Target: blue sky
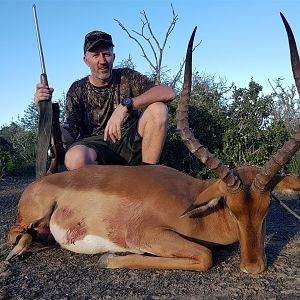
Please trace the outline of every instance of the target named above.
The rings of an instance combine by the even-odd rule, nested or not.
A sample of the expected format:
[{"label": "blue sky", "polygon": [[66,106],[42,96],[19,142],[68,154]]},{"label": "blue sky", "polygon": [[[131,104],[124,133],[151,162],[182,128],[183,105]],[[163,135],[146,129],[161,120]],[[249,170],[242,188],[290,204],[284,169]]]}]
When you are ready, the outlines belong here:
[{"label": "blue sky", "polygon": [[54,100],[62,97],[63,92],[67,91],[72,82],[87,75],[89,71],[83,62],[83,38],[87,32],[97,29],[109,32],[113,36],[117,63],[131,55],[138,71],[148,73],[151,69],[142,57],[138,47],[117,24],[113,19],[118,19],[129,29],[140,29],[140,11],[145,10],[156,35],[162,40],[172,17],[171,2],[179,19],[167,45],[163,64],[176,73],[185,53],[188,40],[194,27],[198,26],[196,42],[202,41],[194,54],[194,66],[198,71],[224,78],[230,83],[234,82],[238,87],[246,87],[252,77],[263,86],[265,94],[271,91],[268,81],[283,76],[285,85],[293,84],[286,34],[279,15],[280,11],[285,15],[293,29],[296,39],[300,44],[300,0],[175,0],[171,1],[163,0],[84,0],[38,0],[34,1],[20,0],[0,0],[0,17],[1,39],[0,55],[1,63],[0,80],[1,84],[0,103],[0,125],[7,124],[21,116],[31,101],[41,72],[39,60],[32,13],[32,3],[36,4],[49,84],[55,89]]}]

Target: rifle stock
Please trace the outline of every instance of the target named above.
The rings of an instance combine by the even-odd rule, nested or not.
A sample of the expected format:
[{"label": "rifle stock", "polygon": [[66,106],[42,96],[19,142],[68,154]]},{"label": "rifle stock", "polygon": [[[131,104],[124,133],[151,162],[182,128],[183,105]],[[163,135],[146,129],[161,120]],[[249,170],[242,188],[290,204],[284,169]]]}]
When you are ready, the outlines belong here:
[{"label": "rifle stock", "polygon": [[59,112],[59,104],[57,103],[52,103],[52,126],[51,139],[50,154],[51,160],[49,168],[46,174],[49,175],[53,174],[58,172],[58,166],[64,164],[65,149],[62,142],[60,126],[59,117],[60,113]]}]

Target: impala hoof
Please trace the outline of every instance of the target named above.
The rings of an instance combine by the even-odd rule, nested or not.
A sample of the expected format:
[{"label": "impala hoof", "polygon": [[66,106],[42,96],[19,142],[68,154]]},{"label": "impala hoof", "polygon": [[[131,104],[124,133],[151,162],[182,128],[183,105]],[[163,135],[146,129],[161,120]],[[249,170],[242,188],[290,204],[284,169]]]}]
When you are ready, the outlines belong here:
[{"label": "impala hoof", "polygon": [[29,247],[32,242],[32,236],[26,233],[24,234],[22,234],[22,235],[16,246],[14,247],[8,255],[5,260],[8,261],[12,260],[18,256],[24,253]]},{"label": "impala hoof", "polygon": [[109,260],[110,258],[116,256],[112,253],[106,252],[108,253],[105,253],[99,258],[98,263],[99,268],[108,268]]}]

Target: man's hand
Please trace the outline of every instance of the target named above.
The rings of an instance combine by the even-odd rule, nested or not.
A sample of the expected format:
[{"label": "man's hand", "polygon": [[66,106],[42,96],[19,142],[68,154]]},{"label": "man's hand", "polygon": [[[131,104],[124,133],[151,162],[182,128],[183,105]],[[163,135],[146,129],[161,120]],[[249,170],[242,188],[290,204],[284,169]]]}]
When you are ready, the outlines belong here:
[{"label": "man's hand", "polygon": [[106,127],[104,131],[104,140],[105,142],[109,136],[113,143],[117,142],[116,141],[121,139],[121,127],[125,118],[128,116],[127,109],[124,105],[123,107],[121,104],[115,109],[110,119],[108,121]]},{"label": "man's hand", "polygon": [[49,101],[51,100],[54,89],[53,88],[49,88],[45,85],[40,83],[36,85],[36,91],[34,97],[34,101],[37,108],[39,111],[39,103],[43,101]]}]

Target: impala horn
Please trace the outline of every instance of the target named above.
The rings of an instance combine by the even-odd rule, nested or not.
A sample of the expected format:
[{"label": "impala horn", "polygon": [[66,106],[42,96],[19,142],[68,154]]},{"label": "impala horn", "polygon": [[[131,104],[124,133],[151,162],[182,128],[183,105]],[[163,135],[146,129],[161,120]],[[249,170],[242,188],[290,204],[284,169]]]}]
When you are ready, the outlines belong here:
[{"label": "impala horn", "polygon": [[[268,185],[272,179],[276,174],[292,157],[296,153],[300,147],[300,128],[298,128],[298,131],[291,136],[291,137],[283,146],[264,166],[261,171],[256,177],[252,185],[253,188],[261,191],[266,190]],[[281,12],[280,14],[282,19],[287,33],[289,43],[291,62],[294,77],[298,92],[300,96],[300,64],[299,57],[295,40],[293,33],[287,21]]]},{"label": "impala horn", "polygon": [[194,136],[189,127],[188,118],[188,107],[190,98],[191,90],[192,65],[192,61],[193,43],[195,34],[197,27],[195,27],[190,39],[186,55],[185,69],[184,78],[184,82],[176,114],[177,130],[182,140],[186,146],[205,166],[211,170],[226,184],[229,191],[234,192],[238,192],[242,187],[241,181],[238,176],[235,175],[232,170],[230,170],[228,166],[224,165],[219,159],[209,152],[209,150],[202,145],[200,143]]}]

